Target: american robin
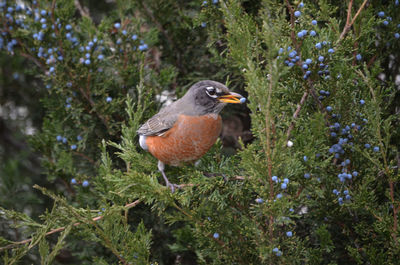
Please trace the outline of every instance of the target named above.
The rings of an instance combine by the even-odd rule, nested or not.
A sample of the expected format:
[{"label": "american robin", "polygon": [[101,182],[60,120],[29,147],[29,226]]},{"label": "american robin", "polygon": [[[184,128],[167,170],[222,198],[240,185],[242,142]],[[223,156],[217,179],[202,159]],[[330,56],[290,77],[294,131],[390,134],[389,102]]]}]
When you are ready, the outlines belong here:
[{"label": "american robin", "polygon": [[239,94],[232,92],[223,84],[215,81],[205,80],[196,83],[191,87],[184,96],[170,105],[162,109],[142,125],[137,131],[139,138],[139,144],[145,150],[149,151],[152,155],[158,159],[158,168],[162,175],[168,187],[174,192],[176,185],[169,182],[164,170],[166,165],[178,166],[185,162],[194,162],[203,156],[212,146],[216,141],[220,134],[222,126],[222,120],[219,113],[227,103],[243,103],[247,100]]}]

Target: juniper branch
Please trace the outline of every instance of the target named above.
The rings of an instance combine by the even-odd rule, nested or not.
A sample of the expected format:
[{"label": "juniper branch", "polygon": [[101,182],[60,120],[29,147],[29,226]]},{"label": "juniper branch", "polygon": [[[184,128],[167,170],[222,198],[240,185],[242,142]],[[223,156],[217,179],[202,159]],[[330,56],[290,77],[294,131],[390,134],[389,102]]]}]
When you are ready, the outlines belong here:
[{"label": "juniper branch", "polygon": [[[0,251],[5,251],[3,250],[11,249],[20,245],[24,245],[31,242],[34,239],[30,238],[25,240],[16,242],[13,243],[3,247],[0,247]],[[67,228],[65,227],[61,227],[54,229],[46,233],[45,236],[49,236],[49,235],[57,233],[65,230]],[[125,205],[124,208],[127,210],[132,208],[139,204],[141,201],[139,200],[137,200],[133,202]],[[96,222],[100,220],[105,216],[102,215],[100,216],[95,217],[91,220],[94,222]],[[78,226],[82,224],[81,222],[77,222],[73,224],[74,227]]]}]

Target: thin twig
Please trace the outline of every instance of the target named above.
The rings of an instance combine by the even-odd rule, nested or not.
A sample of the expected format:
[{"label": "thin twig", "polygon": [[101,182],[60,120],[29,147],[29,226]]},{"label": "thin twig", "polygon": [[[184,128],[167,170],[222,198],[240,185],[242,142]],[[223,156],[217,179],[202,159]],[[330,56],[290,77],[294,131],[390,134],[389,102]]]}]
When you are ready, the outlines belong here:
[{"label": "thin twig", "polygon": [[285,0],[285,2],[287,6],[288,10],[290,14],[291,31],[291,38],[293,43],[296,48],[297,51],[299,47],[296,39],[295,30],[295,23],[294,25],[295,19],[294,14],[294,10],[289,1],[287,0]]},{"label": "thin twig", "polygon": [[75,0],[74,2],[75,6],[78,10],[81,16],[84,17],[90,18],[90,13],[88,9],[83,7],[82,6],[80,2],[78,1],[80,0]]},{"label": "thin twig", "polygon": [[305,91],[300,101],[297,106],[297,108],[293,115],[293,120],[290,125],[287,132],[287,140],[289,140],[290,136],[295,124],[295,120],[296,120],[299,114],[301,109],[309,94],[308,90],[306,91]]},{"label": "thin twig", "polygon": [[349,18],[351,14],[352,4],[353,0],[350,0],[348,11],[346,24],[340,36],[338,41],[341,41],[345,36],[348,32],[361,12],[364,8],[368,1],[369,0],[364,0],[364,1],[360,7],[351,21],[349,21]]},{"label": "thin twig", "polygon": [[91,164],[95,164],[96,162],[92,159],[86,155],[82,153],[75,151],[73,151],[74,154],[80,156],[85,159],[89,161]]},{"label": "thin twig", "polygon": [[60,33],[58,29],[58,24],[57,26],[55,18],[54,13],[56,2],[56,0],[53,0],[51,7],[51,17],[55,33],[57,37],[61,55],[64,57],[65,55],[63,48],[62,42],[60,37]]}]

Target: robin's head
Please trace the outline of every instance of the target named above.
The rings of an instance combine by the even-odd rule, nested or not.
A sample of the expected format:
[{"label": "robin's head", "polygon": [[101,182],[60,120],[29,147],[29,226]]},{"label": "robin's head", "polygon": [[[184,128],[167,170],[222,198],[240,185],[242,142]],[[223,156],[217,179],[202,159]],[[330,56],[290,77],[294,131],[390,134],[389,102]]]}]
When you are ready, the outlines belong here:
[{"label": "robin's head", "polygon": [[195,83],[188,91],[183,98],[191,101],[199,115],[209,113],[219,113],[226,104],[227,103],[243,103],[247,100],[244,97],[237,93],[231,92],[226,86],[221,83],[214,81],[209,80],[206,80]]}]

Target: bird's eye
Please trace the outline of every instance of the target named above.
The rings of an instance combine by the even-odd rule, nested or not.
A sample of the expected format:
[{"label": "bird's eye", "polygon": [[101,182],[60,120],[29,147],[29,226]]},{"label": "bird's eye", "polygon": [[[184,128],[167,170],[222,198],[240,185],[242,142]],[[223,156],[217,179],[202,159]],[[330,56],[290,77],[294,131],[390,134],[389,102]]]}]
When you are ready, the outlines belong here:
[{"label": "bird's eye", "polygon": [[211,97],[215,98],[217,97],[216,93],[216,89],[213,87],[207,87],[206,89],[206,93]]}]

